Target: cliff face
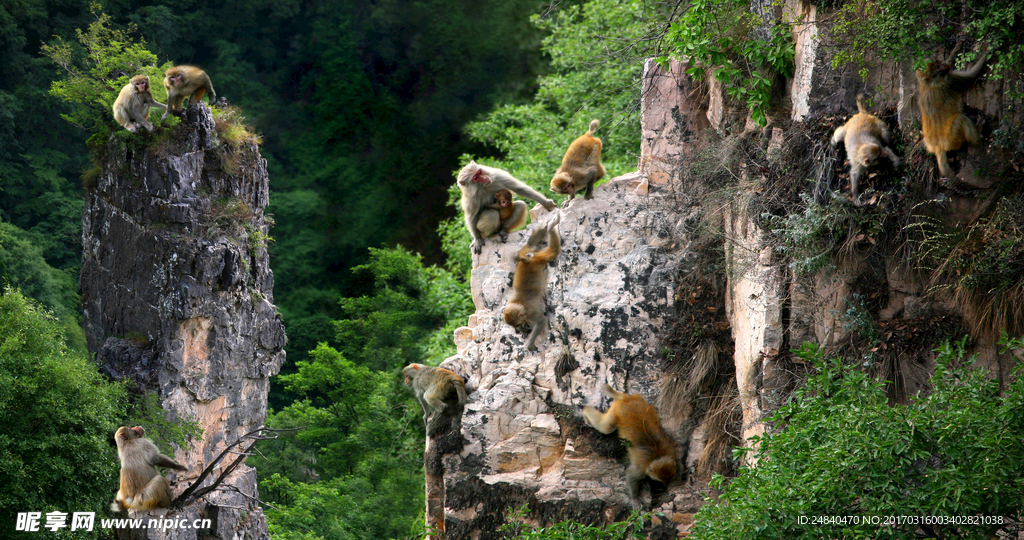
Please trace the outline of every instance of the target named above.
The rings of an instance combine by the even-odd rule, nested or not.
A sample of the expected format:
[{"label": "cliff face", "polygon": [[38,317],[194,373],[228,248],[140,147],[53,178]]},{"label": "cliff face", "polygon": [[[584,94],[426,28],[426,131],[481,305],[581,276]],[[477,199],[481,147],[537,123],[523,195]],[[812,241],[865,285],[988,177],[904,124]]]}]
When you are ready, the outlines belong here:
[{"label": "cliff face", "polygon": [[[218,454],[245,434],[261,426],[266,418],[269,377],[277,373],[284,359],[285,330],[273,304],[273,282],[265,242],[270,228],[262,215],[268,201],[268,175],[255,142],[243,143],[237,147],[218,139],[212,114],[204,104],[187,108],[187,117],[171,138],[151,149],[152,134],[110,138],[98,184],[87,193],[83,217],[83,257],[81,275],[85,329],[90,350],[96,352],[105,372],[115,379],[127,378],[159,396],[169,416],[199,421],[204,436],[190,447],[176,449],[175,459],[189,468],[172,479],[174,495],[180,494]],[[243,465],[227,476],[223,488],[167,517],[212,519],[210,530],[180,529],[148,532],[148,538],[194,539],[209,533],[224,538],[267,538],[265,519],[252,497],[257,497],[255,470]]]},{"label": "cliff face", "polygon": [[[603,183],[589,202],[578,198],[564,207],[560,227],[565,250],[549,268],[547,302],[550,327],[532,354],[523,348],[524,338],[502,321],[501,312],[511,292],[513,258],[529,232],[513,233],[505,244],[490,240],[474,261],[472,292],[477,311],[455,336],[459,354],[442,364],[466,376],[471,391],[462,422],[463,443],[443,458],[443,508],[449,538],[497,538],[510,508],[528,505],[528,520],[541,524],[568,519],[591,524],[621,519],[629,511],[623,445],[613,436],[603,436],[584,424],[579,412],[586,404],[606,410],[601,384],[642,395],[658,408],[664,428],[677,441],[682,475],[654,497],[653,510],[665,513],[650,532],[652,538],[672,537],[688,530],[706,494],[709,472],[729,470],[728,448],[765,431],[765,420],[800,382],[803,367],[788,352],[808,340],[843,354],[859,352],[847,314],[860,309],[883,339],[875,361],[893,371],[875,374],[894,382],[894,401],[925,391],[933,366],[931,352],[940,340],[992,318],[975,304],[965,304],[934,287],[928,272],[905,261],[904,238],[881,239],[856,232],[861,223],[878,222],[898,237],[903,232],[886,201],[850,213],[851,234],[844,250],[833,253],[828,268],[800,273],[768,219],[806,210],[797,192],[810,193],[807,181],[846,174],[841,157],[827,147],[831,132],[855,111],[854,97],[867,86],[904,134],[908,155],[915,139],[916,83],[910,65],[881,65],[861,82],[854,69],[832,70],[830,37],[816,26],[817,6],[790,0],[783,11],[795,25],[796,73],[786,85],[787,116],[772,118],[768,128],[757,128],[710,78],[699,90],[676,63],[665,71],[649,62],[642,84],[641,155],[638,171]],[[968,223],[989,208],[995,195],[949,191],[936,198],[938,222],[951,226]],[[991,185],[992,177],[1011,174],[1011,159],[990,148],[960,151],[962,179],[976,186]],[[995,376],[1008,372],[1012,357],[998,353],[997,332],[975,331],[972,350]],[[1002,108],[1000,82],[989,81],[968,93],[967,103],[995,117]],[[922,170],[934,165],[934,156],[906,157]],[[557,371],[570,358],[580,365],[562,376]],[[535,224],[551,218],[539,207],[533,210]],[[836,199],[831,209],[853,207]],[[795,169],[791,185],[780,184]]]}]

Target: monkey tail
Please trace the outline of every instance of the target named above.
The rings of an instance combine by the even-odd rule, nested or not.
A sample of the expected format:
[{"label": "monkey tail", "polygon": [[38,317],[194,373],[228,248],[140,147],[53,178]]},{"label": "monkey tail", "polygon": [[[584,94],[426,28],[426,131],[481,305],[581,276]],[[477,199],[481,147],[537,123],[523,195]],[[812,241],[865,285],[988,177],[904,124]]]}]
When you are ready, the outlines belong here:
[{"label": "monkey tail", "polygon": [[596,132],[600,124],[599,120],[595,119],[590,122],[589,127],[588,133],[591,135]]},{"label": "monkey tail", "polygon": [[862,114],[869,114],[865,101],[865,94],[861,93],[857,95],[857,100],[858,112]]},{"label": "monkey tail", "polygon": [[602,389],[606,396],[611,398],[616,399],[620,398],[623,394],[619,393],[612,387],[606,383],[602,385]]}]

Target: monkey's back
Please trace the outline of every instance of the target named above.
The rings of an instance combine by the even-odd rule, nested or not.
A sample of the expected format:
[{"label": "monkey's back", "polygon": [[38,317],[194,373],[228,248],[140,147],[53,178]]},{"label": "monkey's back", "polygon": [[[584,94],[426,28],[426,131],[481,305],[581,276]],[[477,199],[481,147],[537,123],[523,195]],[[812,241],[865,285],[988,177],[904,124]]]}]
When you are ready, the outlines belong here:
[{"label": "monkey's back", "polygon": [[621,394],[616,398],[615,419],[619,437],[631,443],[630,453],[637,451],[648,451],[654,456],[673,455],[675,451],[675,445],[662,427],[656,409],[641,396],[633,394]]},{"label": "monkey's back", "polygon": [[[859,156],[858,148],[865,144],[875,144],[881,146],[887,129],[880,119],[868,113],[857,113],[845,124],[845,137],[844,142],[848,158],[852,161]],[[868,165],[862,160],[861,165]]]},{"label": "monkey's back", "polygon": [[970,121],[962,114],[963,104],[961,96],[947,88],[939,77],[931,77],[919,70],[916,74],[918,85],[918,100],[921,116],[922,134],[927,150],[932,153],[952,151],[960,148],[964,142],[964,138],[956,128],[958,124]]},{"label": "monkey's back", "polygon": [[[599,163],[599,158],[602,147],[602,143],[601,139],[594,137],[588,132],[579,137],[572,143],[564,156],[560,167],[557,172],[579,169],[593,166]],[[597,158],[593,158],[596,154]]]}]

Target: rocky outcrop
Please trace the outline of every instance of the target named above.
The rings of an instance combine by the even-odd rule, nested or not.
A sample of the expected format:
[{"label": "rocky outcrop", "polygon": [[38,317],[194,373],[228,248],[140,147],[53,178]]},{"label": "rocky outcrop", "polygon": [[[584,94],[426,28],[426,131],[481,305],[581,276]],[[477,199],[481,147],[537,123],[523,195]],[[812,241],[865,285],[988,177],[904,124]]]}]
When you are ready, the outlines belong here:
[{"label": "rocky outcrop", "polygon": [[[525,244],[529,231],[514,232],[504,244],[492,239],[475,259],[471,282],[476,311],[467,326],[455,332],[458,354],[443,365],[464,375],[472,391],[462,422],[463,450],[445,457],[446,530],[449,538],[495,538],[509,508],[529,505],[531,521],[548,522],[569,519],[592,523],[624,517],[630,509],[624,481],[624,445],[614,436],[603,436],[585,425],[578,413],[586,404],[605,410],[609,401],[600,394],[604,382],[657,403],[663,363],[662,336],[675,318],[680,291],[676,290],[677,274],[686,264],[690,238],[686,231],[698,220],[697,197],[681,189],[677,164],[694,150],[685,144],[708,123],[699,104],[679,107],[690,83],[677,65],[667,73],[651,63],[645,78],[643,171],[609,180],[596,189],[592,201],[578,197],[563,207],[559,229],[564,246],[560,257],[549,266],[548,305],[549,331],[541,335],[536,353],[524,350],[525,336],[504,323],[501,312],[510,294],[515,254]],[[663,526],[674,531],[701,502],[700,489],[680,485],[669,494],[659,493],[657,507],[677,520]],[[679,442],[679,454],[686,457],[693,426],[683,427],[685,419],[665,418],[662,423]],[[533,228],[554,217],[538,206],[533,212]],[[563,375],[557,367],[579,365]]]},{"label": "rocky outcrop", "polygon": [[[177,496],[229,445],[265,422],[270,376],[277,373],[284,359],[285,330],[273,304],[273,279],[265,243],[270,228],[262,213],[268,202],[268,175],[255,141],[233,144],[219,140],[210,110],[203,104],[187,108],[186,119],[158,142],[152,134],[117,133],[109,139],[98,184],[88,191],[83,214],[83,254],[81,277],[85,329],[89,346],[107,374],[116,379],[130,379],[140,389],[157,393],[169,417],[197,421],[204,434],[190,446],[176,449],[175,458],[189,469],[173,478],[172,487]],[[243,464],[228,475],[221,488],[180,510],[173,511],[167,518],[211,519],[211,528],[132,532],[149,538],[192,539],[214,535],[225,540],[267,538],[266,522],[256,501],[256,472]],[[231,460],[219,464],[215,475]]]},{"label": "rocky outcrop", "polygon": [[[831,132],[828,123],[856,110],[855,94],[870,87],[879,110],[892,111],[906,138],[913,139],[915,79],[910,65],[879,64],[863,82],[852,69],[833,69],[831,36],[817,24],[819,6],[790,0],[781,12],[793,24],[797,66],[792,80],[786,81],[788,114],[771,117],[768,129],[756,127],[710,76],[699,89],[677,63],[663,69],[649,62],[642,84],[641,152],[638,171],[607,181],[596,189],[592,200],[575,199],[561,209],[562,256],[549,267],[547,303],[550,328],[532,354],[523,348],[524,337],[502,322],[501,311],[510,294],[515,255],[529,232],[513,233],[505,244],[492,240],[474,260],[472,291],[477,311],[455,335],[458,354],[443,364],[466,377],[471,391],[462,424],[463,445],[452,445],[432,480],[443,478],[444,519],[449,538],[496,538],[512,507],[529,506],[528,522],[543,524],[568,519],[589,524],[621,519],[628,511],[623,444],[584,425],[579,412],[585,405],[606,409],[601,384],[640,394],[659,408],[663,425],[677,442],[683,475],[653,497],[653,509],[665,514],[647,534],[656,539],[686,532],[708,489],[705,475],[725,436],[734,445],[766,431],[766,420],[800,382],[802,371],[790,351],[806,341],[855,355],[849,317],[864,307],[857,298],[873,299],[867,319],[886,341],[872,357],[896,372],[875,374],[893,382],[895,402],[926,390],[935,345],[985,315],[929,288],[927,273],[907,266],[896,242],[883,245],[867,234],[856,237],[823,269],[809,275],[796,271],[767,219],[805,210],[797,191],[807,195],[810,169],[835,177],[844,165],[827,146]],[[969,222],[987,208],[992,196],[951,192],[942,215],[950,224]],[[996,352],[995,334],[975,335],[973,350],[994,374],[1008,373],[1013,360]],[[993,148],[960,151],[963,181],[982,186],[973,172]],[[967,102],[989,112],[994,106],[988,97],[1003,95],[989,82],[968,94]],[[816,165],[793,149],[799,144],[825,149]],[[801,169],[794,187],[773,185],[787,170]],[[695,323],[702,316],[727,336],[724,343]],[[717,407],[733,419],[713,426],[709,407]],[[535,207],[533,223],[544,223],[552,217]],[[717,267],[701,254],[715,252]],[[1011,160],[994,160],[1007,171]],[[563,375],[559,367],[579,365]],[[988,170],[989,177],[1012,173]]]}]

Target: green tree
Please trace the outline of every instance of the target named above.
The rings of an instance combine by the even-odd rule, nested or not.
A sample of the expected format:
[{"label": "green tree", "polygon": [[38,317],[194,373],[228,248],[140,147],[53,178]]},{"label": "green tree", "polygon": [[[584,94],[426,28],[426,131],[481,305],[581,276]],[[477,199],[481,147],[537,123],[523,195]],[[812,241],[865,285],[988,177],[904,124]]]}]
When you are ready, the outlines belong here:
[{"label": "green tree", "polygon": [[370,250],[370,262],[353,270],[372,284],[373,295],[341,299],[343,318],[333,322],[339,349],[322,342],[291,373],[279,376],[287,392],[298,399],[270,416],[267,424],[277,428],[303,428],[260,447],[267,460],[252,460],[259,473],[261,496],[276,506],[266,512],[273,533],[284,538],[401,538],[415,533],[422,524],[424,434],[419,407],[401,381],[398,370],[410,362],[437,363],[454,353],[451,338],[455,325],[463,323],[473,308],[466,284],[441,268],[424,265],[420,256],[399,248]]},{"label": "green tree", "polygon": [[[603,141],[602,162],[607,170],[606,179],[635,170],[639,147],[636,135],[640,131],[638,108],[643,61],[654,54],[659,29],[665,26],[660,12],[644,3],[618,0],[596,0],[553,10],[543,17],[535,15],[531,20],[545,35],[541,50],[551,58],[551,73],[539,77],[537,92],[529,103],[505,102],[484,118],[467,126],[468,136],[503,157],[499,160],[478,160],[485,164],[505,168],[519,179],[547,193],[549,183],[569,144],[586,131],[591,120],[597,117],[602,123],[596,135]],[[440,231],[450,267],[462,274],[470,271],[469,236],[459,215],[441,224]],[[449,204],[459,211],[459,190],[452,184],[449,190]]]},{"label": "green tree", "polygon": [[110,444],[110,437],[124,413],[125,399],[123,385],[106,382],[86,357],[70,352],[62,341],[60,323],[16,289],[6,288],[0,299],[0,486],[0,521],[5,529],[13,529],[16,512],[37,511],[101,511],[109,504],[118,481],[119,464]]},{"label": "green tree", "polygon": [[[715,479],[724,489],[717,503],[703,507],[695,519],[694,538],[919,538],[917,531],[937,537],[987,538],[999,528],[1004,515],[1020,522],[1024,505],[1024,438],[1024,373],[1019,365],[1006,389],[1000,393],[999,383],[964,359],[963,342],[939,347],[932,393],[904,406],[889,406],[883,383],[808,344],[796,354],[815,368],[807,382],[769,421],[779,429],[757,440],[757,466],[743,469],[735,480]],[[860,520],[800,524],[799,516],[858,516]],[[870,519],[879,516],[909,516],[923,521],[880,524]],[[941,521],[941,517],[979,518],[978,522]],[[1019,350],[1024,342],[1008,339],[1006,349]],[[924,522],[926,516],[937,516],[940,520]]]},{"label": "green tree", "polygon": [[56,269],[49,265],[43,255],[42,241],[32,242],[41,235],[28,233],[9,223],[0,222],[0,286],[10,286],[19,289],[21,293],[39,302],[45,308],[52,311],[61,326],[64,338],[75,350],[85,351],[85,340],[78,313],[79,299],[76,277],[71,271]]}]

